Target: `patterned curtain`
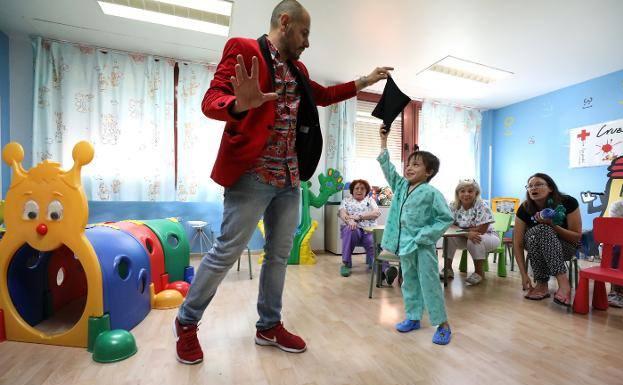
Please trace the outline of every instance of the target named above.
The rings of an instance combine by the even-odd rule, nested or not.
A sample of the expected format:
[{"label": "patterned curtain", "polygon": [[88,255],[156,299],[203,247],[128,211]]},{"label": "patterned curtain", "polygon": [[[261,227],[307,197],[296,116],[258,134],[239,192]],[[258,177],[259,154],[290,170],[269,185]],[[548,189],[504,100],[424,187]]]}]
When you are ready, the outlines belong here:
[{"label": "patterned curtain", "polygon": [[430,151],[440,159],[440,172],[432,179],[431,184],[439,189],[444,195],[448,201],[454,200],[454,190],[460,179],[479,179],[480,139],[482,116],[481,111],[444,105],[424,100],[422,106],[419,129],[420,150]]},{"label": "patterned curtain", "polygon": [[210,179],[210,175],[219,147],[221,138],[225,123],[207,118],[201,111],[203,97],[214,75],[215,67],[200,64],[180,63],[177,91],[177,113],[178,141],[177,148],[178,164],[177,187],[177,199],[181,201],[212,201],[223,202],[223,188]]},{"label": "patterned curtain", "polygon": [[89,140],[95,146],[95,159],[83,170],[83,184],[89,200],[113,201],[142,201],[171,200],[175,199],[174,172],[174,61],[141,54],[131,54],[102,50],[95,48],[34,38],[35,60],[35,103],[33,117],[33,163],[48,159],[60,162],[64,169],[73,166],[72,147],[80,140]]},{"label": "patterned curtain", "polygon": [[[357,177],[352,174],[353,162],[355,158],[355,132],[356,110],[357,101],[355,97],[328,107],[329,112],[327,133],[325,142],[326,156],[326,168],[333,168],[338,170],[342,173],[345,183]],[[341,194],[334,194],[328,200],[334,202],[339,202],[342,198]]]}]

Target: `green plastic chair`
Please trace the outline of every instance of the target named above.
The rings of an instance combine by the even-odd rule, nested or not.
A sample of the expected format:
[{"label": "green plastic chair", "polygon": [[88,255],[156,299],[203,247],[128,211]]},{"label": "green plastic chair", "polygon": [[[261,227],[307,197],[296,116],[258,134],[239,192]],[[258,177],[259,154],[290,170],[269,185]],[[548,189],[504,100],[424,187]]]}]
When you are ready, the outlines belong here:
[{"label": "green plastic chair", "polygon": [[[493,214],[495,222],[494,223],[494,229],[502,241],[503,235],[509,230],[512,218],[512,214],[498,212],[494,212]],[[500,277],[507,277],[506,264],[506,252],[504,243],[501,241],[497,249],[495,249],[489,253],[494,253],[494,264],[497,258],[498,269],[497,274]],[[467,272],[467,250],[463,250],[459,266],[459,271],[463,272]],[[488,258],[486,258],[484,262],[484,271],[489,271]]]}]

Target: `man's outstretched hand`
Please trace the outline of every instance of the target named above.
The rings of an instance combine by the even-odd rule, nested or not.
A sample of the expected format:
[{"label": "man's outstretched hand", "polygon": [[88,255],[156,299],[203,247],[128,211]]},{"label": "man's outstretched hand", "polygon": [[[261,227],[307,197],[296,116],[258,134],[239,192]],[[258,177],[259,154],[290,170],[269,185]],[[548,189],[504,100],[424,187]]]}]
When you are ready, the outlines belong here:
[{"label": "man's outstretched hand", "polygon": [[235,66],[235,75],[230,78],[236,98],[235,104],[232,109],[234,113],[241,113],[260,106],[266,102],[277,99],[278,95],[274,92],[268,93],[263,93],[259,87],[259,65],[258,58],[254,55],[252,59],[251,74],[249,75],[245,66],[242,55],[237,55],[237,63]]},{"label": "man's outstretched hand", "polygon": [[387,79],[390,75],[390,71],[394,69],[393,67],[389,67],[385,66],[386,67],[377,67],[369,74],[360,78],[355,81],[356,87],[358,91],[363,89],[374,84],[383,79]]},{"label": "man's outstretched hand", "polygon": [[389,71],[393,70],[395,68],[391,67],[376,67],[370,74],[366,76],[368,86],[372,85],[379,81],[383,79],[387,79],[390,73]]}]

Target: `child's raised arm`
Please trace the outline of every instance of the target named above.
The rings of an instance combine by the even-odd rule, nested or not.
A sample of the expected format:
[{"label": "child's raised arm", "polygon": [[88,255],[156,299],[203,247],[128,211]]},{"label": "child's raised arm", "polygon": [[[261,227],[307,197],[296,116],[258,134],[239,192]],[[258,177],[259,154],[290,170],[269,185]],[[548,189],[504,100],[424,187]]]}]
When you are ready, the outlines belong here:
[{"label": "child's raised arm", "polygon": [[396,171],[394,166],[391,162],[389,157],[389,153],[387,149],[387,140],[389,133],[389,129],[386,128],[384,124],[381,124],[379,132],[380,136],[381,144],[381,152],[377,158],[378,163],[379,162],[385,177],[393,191],[396,191],[397,184],[402,178]]}]

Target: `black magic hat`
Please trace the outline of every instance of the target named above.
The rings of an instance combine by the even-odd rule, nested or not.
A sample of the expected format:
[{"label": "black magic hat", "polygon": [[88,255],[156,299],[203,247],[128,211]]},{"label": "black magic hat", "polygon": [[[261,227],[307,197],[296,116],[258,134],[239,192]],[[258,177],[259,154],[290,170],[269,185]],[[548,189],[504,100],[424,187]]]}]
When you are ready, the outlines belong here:
[{"label": "black magic hat", "polygon": [[380,119],[383,120],[385,126],[388,130],[396,118],[408,104],[412,100],[400,90],[392,78],[388,76],[381,98],[373,111],[371,115]]}]

